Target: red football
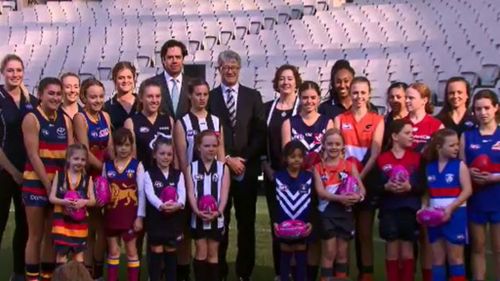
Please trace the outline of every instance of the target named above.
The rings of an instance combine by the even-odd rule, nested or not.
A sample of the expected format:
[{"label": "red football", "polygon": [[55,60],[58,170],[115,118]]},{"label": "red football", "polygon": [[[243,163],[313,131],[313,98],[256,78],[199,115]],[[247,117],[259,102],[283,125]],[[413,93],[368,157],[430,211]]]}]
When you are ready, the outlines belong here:
[{"label": "red football", "polygon": [[474,159],[471,164],[470,163],[471,168],[476,168],[480,170],[482,172],[494,172],[494,165],[491,160],[487,154],[481,154]]}]

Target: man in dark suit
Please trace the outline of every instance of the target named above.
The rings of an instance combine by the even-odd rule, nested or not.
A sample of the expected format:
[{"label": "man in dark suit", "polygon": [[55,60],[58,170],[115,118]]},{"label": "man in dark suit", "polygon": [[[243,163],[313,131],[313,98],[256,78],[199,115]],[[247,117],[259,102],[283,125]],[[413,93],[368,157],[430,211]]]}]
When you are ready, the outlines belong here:
[{"label": "man in dark suit", "polygon": [[234,203],[237,224],[237,243],[238,251],[236,261],[236,274],[240,280],[249,280],[255,263],[255,231],[256,205],[258,182],[257,178],[260,171],[260,156],[264,145],[265,125],[263,105],[260,93],[254,89],[249,88],[239,84],[239,74],[241,66],[241,57],[233,51],[228,50],[221,53],[218,58],[219,71],[221,75],[221,85],[211,91],[208,105],[210,112],[218,116],[223,127],[226,156],[225,163],[229,166],[232,176],[229,201],[225,211],[226,229],[223,240],[220,245],[219,260],[222,280],[227,280],[228,268],[226,260],[230,214],[231,207]]},{"label": "man in dark suit", "polygon": [[178,119],[188,112],[189,108],[189,103],[188,99],[187,86],[189,82],[189,78],[183,74],[184,62],[184,58],[188,54],[186,46],[182,42],[172,39],[164,43],[160,51],[164,72],[161,73],[151,78],[161,85],[162,97],[161,110],[176,119]]}]

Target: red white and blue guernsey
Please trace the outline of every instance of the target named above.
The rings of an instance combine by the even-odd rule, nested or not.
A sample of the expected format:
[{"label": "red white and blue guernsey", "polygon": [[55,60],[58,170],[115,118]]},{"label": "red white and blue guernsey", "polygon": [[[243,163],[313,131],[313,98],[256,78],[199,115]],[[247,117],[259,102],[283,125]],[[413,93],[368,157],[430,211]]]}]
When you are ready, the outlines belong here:
[{"label": "red white and blue guernsey", "polygon": [[292,140],[297,140],[301,142],[305,147],[308,152],[320,152],[322,146],[321,143],[322,138],[327,129],[328,123],[330,119],[324,115],[320,115],[314,124],[310,126],[304,123],[303,118],[299,115],[295,115],[290,118],[291,136]]},{"label": "red white and blue guernsey", "polygon": [[435,132],[439,130],[440,126],[442,125],[441,121],[434,117],[427,113],[424,118],[418,123],[413,123],[409,116],[405,118],[412,123],[413,127],[413,142],[412,149],[418,152],[422,152],[427,144],[430,142],[432,136]]},{"label": "red white and blue guernsey", "polygon": [[[460,183],[460,166],[461,160],[457,159],[450,159],[440,172],[439,169],[438,160],[427,164],[426,173],[429,191],[430,203],[430,207],[439,208],[445,208],[455,201],[460,194],[462,190]],[[467,242],[467,218],[466,205],[465,203],[453,212],[449,221],[441,226],[429,228],[429,241],[432,243],[440,239],[444,239],[449,242],[455,244],[463,244]]]},{"label": "red white and blue guernsey", "polygon": [[[498,183],[482,186],[478,189],[474,191],[473,195],[469,198],[468,203],[469,219],[475,223],[481,224],[492,223],[500,223],[500,183]],[[464,136],[465,142],[464,147],[466,160],[466,164],[470,165],[475,158],[482,154],[487,154],[493,164],[500,165],[500,131],[498,127],[492,135],[481,135],[478,127],[464,132]]]},{"label": "red white and blue guernsey", "polygon": [[295,178],[290,175],[287,170],[282,170],[275,173],[275,177],[276,195],[278,202],[276,213],[277,215],[277,220],[275,223],[280,223],[287,220],[300,220],[306,223],[310,221],[310,213],[313,206],[312,203],[312,173],[308,171],[300,171],[299,175]]}]

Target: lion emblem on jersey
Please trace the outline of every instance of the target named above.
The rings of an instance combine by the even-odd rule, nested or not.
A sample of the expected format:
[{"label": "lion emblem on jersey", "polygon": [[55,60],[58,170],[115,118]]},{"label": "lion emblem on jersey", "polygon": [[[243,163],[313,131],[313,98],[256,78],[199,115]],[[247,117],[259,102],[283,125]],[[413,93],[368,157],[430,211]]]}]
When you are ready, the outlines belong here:
[{"label": "lion emblem on jersey", "polygon": [[136,190],[132,188],[125,186],[122,188],[116,184],[112,183],[110,188],[111,190],[111,202],[113,202],[113,207],[111,208],[116,208],[118,205],[120,201],[125,200],[125,201],[124,205],[127,206],[131,204],[137,205],[137,197]]}]

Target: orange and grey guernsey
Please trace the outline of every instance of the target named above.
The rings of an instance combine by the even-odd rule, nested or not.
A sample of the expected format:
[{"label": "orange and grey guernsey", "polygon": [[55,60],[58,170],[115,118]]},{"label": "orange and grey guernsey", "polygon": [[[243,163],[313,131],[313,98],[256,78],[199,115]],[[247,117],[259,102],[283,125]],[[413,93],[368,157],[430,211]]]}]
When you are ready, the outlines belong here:
[{"label": "orange and grey guernsey", "polygon": [[[85,245],[88,234],[88,223],[86,219],[82,221],[75,221],[70,216],[66,215],[64,211],[65,207],[61,205],[54,205],[54,210],[52,218],[52,237],[56,246],[63,246],[75,249],[81,249]],[[58,184],[56,193],[56,197],[60,199],[64,199],[65,193],[70,190],[75,191],[79,194],[81,199],[88,199],[88,185],[90,180],[89,176],[83,175],[80,178],[78,185],[72,189],[70,188],[70,184],[64,172],[60,172],[58,175]],[[62,188],[65,184],[66,188]]]},{"label": "orange and grey guernsey", "polygon": [[[56,112],[56,116],[54,120],[50,120],[42,111],[39,106],[33,113],[39,124],[39,143],[38,152],[50,181],[52,181],[56,171],[60,172],[64,170],[66,150],[68,146],[68,137],[65,119],[63,114],[59,111]],[[27,160],[24,171],[22,191],[30,194],[42,196],[47,196],[46,190],[40,179],[39,175],[35,172],[33,167],[29,160]]]},{"label": "orange and grey guernsey", "polygon": [[340,123],[340,130],[344,139],[345,145],[345,159],[352,157],[365,164],[370,155],[370,150],[376,128],[380,122],[383,122],[383,118],[379,115],[372,112],[368,112],[358,121],[356,121],[352,112],[348,111],[338,116]]}]

